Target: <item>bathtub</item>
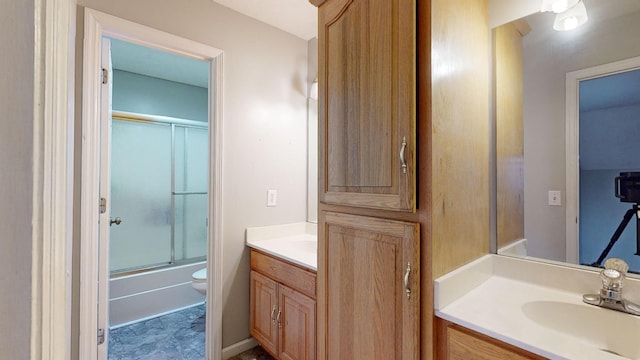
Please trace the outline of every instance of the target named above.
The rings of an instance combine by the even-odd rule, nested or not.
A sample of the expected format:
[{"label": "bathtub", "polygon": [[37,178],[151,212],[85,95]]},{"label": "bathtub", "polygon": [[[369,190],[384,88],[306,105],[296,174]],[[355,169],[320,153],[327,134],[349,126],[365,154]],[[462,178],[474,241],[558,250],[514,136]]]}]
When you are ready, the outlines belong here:
[{"label": "bathtub", "polygon": [[109,328],[115,328],[162,315],[171,312],[203,303],[206,297],[196,291],[191,284],[192,273],[207,266],[205,261],[190,264],[143,272],[135,274],[112,278],[109,282]]}]

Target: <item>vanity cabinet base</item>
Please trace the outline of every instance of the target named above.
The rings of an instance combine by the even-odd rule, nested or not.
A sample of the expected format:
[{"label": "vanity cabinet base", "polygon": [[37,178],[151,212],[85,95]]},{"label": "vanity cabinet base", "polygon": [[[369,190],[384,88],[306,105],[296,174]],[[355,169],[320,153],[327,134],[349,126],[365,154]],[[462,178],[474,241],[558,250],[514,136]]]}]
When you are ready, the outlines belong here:
[{"label": "vanity cabinet base", "polygon": [[541,360],[545,358],[511,345],[442,319],[436,318],[435,322],[436,336],[436,360]]},{"label": "vanity cabinet base", "polygon": [[275,358],[282,360],[316,360],[316,355],[316,273],[266,254],[251,249],[250,328],[251,334],[261,346]]}]

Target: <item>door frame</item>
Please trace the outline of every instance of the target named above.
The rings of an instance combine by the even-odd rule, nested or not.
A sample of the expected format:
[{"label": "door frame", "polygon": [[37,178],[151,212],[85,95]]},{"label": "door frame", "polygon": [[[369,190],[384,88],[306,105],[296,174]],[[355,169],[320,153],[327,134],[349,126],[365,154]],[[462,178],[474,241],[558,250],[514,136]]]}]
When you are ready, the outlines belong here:
[{"label": "door frame", "polygon": [[222,207],[222,156],[223,113],[222,109],[223,71],[223,52],[218,49],[85,7],[84,18],[82,129],[81,203],[80,208],[81,217],[80,282],[80,324],[79,357],[83,359],[96,359],[98,352],[97,338],[98,320],[97,314],[98,290],[96,282],[98,278],[99,214],[100,153],[100,116],[101,66],[100,57],[102,36],[108,36],[210,62],[209,87],[209,174],[208,191],[211,199],[208,205],[209,216],[207,262],[207,288],[206,323],[207,359],[220,360],[222,355]]},{"label": "door frame", "polygon": [[566,261],[573,264],[579,264],[579,147],[579,85],[580,81],[611,75],[640,68],[640,57],[631,58],[566,73],[566,126],[565,130],[566,142],[566,204]]},{"label": "door frame", "polygon": [[43,360],[70,359],[72,354],[71,343],[72,292],[71,285],[73,229],[74,129],[75,58],[76,0],[36,0],[34,6],[34,29],[36,35],[34,39],[33,127],[33,186],[31,254],[31,291],[30,358]]}]

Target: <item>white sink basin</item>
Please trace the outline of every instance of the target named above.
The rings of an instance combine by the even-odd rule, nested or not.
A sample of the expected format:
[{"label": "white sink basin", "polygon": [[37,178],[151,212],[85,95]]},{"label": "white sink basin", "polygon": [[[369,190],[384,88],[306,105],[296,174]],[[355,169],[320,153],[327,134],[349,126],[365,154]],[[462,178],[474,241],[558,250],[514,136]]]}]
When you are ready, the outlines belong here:
[{"label": "white sink basin", "polygon": [[288,242],[287,246],[290,246],[292,251],[296,251],[317,254],[317,239],[293,239]]},{"label": "white sink basin", "polygon": [[598,347],[600,350],[631,359],[640,359],[640,317],[586,304],[567,303],[556,301],[531,301],[522,305],[522,311],[528,318],[552,332],[557,332],[571,336],[585,342],[585,345]]},{"label": "white sink basin", "polygon": [[306,234],[299,234],[297,235],[279,237],[263,240],[248,240],[247,245],[251,247],[281,258],[313,270],[317,270],[317,236]]}]

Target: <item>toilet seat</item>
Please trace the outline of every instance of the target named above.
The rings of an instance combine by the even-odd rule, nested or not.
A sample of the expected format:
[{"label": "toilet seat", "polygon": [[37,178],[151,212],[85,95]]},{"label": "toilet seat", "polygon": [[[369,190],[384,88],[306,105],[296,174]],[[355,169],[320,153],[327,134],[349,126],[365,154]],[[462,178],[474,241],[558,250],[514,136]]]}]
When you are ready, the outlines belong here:
[{"label": "toilet seat", "polygon": [[192,281],[195,282],[206,282],[207,278],[207,270],[208,269],[204,268],[197,271],[192,274]]}]

